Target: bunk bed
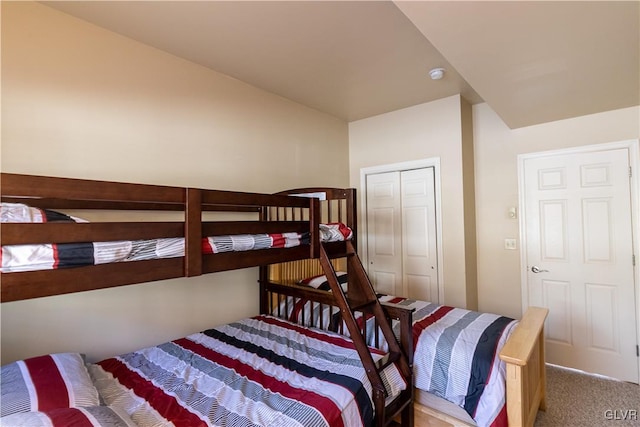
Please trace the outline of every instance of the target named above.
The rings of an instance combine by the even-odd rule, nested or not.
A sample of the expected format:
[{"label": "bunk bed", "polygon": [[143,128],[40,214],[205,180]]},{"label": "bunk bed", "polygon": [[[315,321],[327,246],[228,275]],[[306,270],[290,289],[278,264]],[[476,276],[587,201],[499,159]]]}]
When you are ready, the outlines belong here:
[{"label": "bunk bed", "polygon": [[[340,336],[348,335],[370,381],[376,425],[388,425],[396,421],[408,426],[413,424],[414,411],[409,408],[415,397],[411,369],[415,345],[413,308],[376,298],[372,301],[368,279],[356,254],[356,202],[354,190],[315,188],[299,189],[273,195],[10,174],[2,174],[2,202],[24,204],[40,209],[59,210],[80,209],[162,211],[179,212],[184,216],[179,221],[121,222],[78,222],[74,219],[43,223],[2,224],[1,241],[3,248],[14,245],[37,245],[47,242],[62,244],[116,241],[132,242],[169,239],[183,248],[167,257],[150,257],[139,260],[43,270],[2,272],[2,302],[90,290],[178,277],[191,277],[213,272],[260,266],[260,311],[262,315],[277,318],[287,311],[288,301],[302,301],[300,317],[286,319],[317,330],[328,329],[331,321],[313,313],[333,312],[335,306],[340,315]],[[510,425],[532,425],[538,408],[545,408],[544,350],[542,325],[547,312],[532,307],[522,318],[500,351],[506,374],[506,408]],[[261,236],[293,233],[295,243],[288,247],[259,248],[241,252],[233,251],[218,252],[204,250],[212,237],[225,236],[225,241],[234,241],[234,236]],[[434,415],[456,425],[467,423],[434,408],[430,395],[416,388],[415,415]],[[382,382],[380,372],[396,365],[407,387],[393,400]],[[328,242],[321,239],[323,225],[345,224],[353,234],[351,239]],[[209,212],[244,212],[256,217],[249,221],[203,221]],[[321,274],[326,275],[330,291],[297,285],[300,279]],[[349,272],[349,291],[343,293],[336,271],[344,269]],[[339,225],[324,234],[349,237]],[[305,313],[306,300],[320,308]],[[358,313],[374,322],[358,320]],[[391,320],[395,336],[390,337]],[[247,245],[240,244],[238,249],[247,249]],[[46,220],[48,211],[41,214]]]},{"label": "bunk bed", "polygon": [[[343,252],[354,230],[336,223],[320,224],[320,200],[310,193],[301,197],[2,173],[2,220],[2,254],[1,299],[6,302],[154,281],[319,257],[321,253]],[[232,418],[262,425],[361,425],[366,426],[413,425],[413,383],[408,360],[397,343],[391,354],[365,346],[363,337],[347,337],[286,322],[265,314],[224,325],[190,336],[91,365],[92,379],[101,392],[100,399],[114,411],[108,416],[121,418],[123,410],[140,425],[168,422],[185,425],[223,424]],[[60,212],[67,210],[178,212],[179,220],[88,222]],[[5,372],[31,372],[26,366],[58,366],[59,355],[47,355],[26,361],[18,361],[3,370],[3,393],[13,390],[4,379]],[[154,360],[153,355],[179,347],[189,350],[189,357],[172,353],[173,361],[156,376],[142,372],[139,364],[166,364],[166,357]],[[206,379],[192,380],[196,367],[186,361],[208,365],[205,372],[218,371],[229,384],[200,387]],[[22,401],[9,405],[20,410],[7,416],[68,416],[44,413],[53,408]],[[252,371],[251,386],[239,385],[232,372]],[[241,213],[242,220],[211,220],[211,213]],[[215,392],[232,399],[233,411],[218,411],[224,405]],[[6,374],[18,378],[18,384],[51,380]],[[168,415],[161,411],[168,403],[157,401],[159,395],[172,397]],[[253,412],[240,414],[247,402],[253,402]],[[65,409],[73,399],[63,399],[62,407],[53,406],[54,411]],[[381,323],[386,322],[376,297],[375,302]],[[162,386],[169,369],[177,376]],[[54,371],[56,379],[66,375]],[[285,375],[282,370],[300,375]]]},{"label": "bunk bed", "polygon": [[[487,313],[481,313],[388,295],[377,295],[393,323],[394,333],[400,341],[414,369],[416,426],[425,414],[456,426],[495,425],[533,426],[538,410],[546,410],[546,385],[543,329],[548,310],[531,306],[519,321]],[[331,293],[350,293],[354,281],[363,280],[362,262],[328,256],[333,262],[332,268],[327,268],[315,259],[300,260],[261,267],[261,311],[323,329],[333,330],[346,335],[351,334],[341,316],[345,312],[332,301]],[[322,219],[342,221],[355,228],[356,206],[355,194],[327,192],[322,207]],[[494,355],[484,362],[491,379],[472,387],[467,367],[460,377],[451,377],[456,369],[446,370],[449,365],[467,366],[475,360],[474,352],[487,342],[493,343]],[[355,314],[361,335],[365,336],[369,345],[385,349],[385,341],[379,332],[377,320],[364,310]],[[446,363],[438,359],[435,348],[447,342],[440,354],[447,354]],[[280,194],[294,194],[320,190],[300,189]],[[459,359],[451,359],[455,344]],[[458,389],[468,389],[461,392],[450,385],[458,381]],[[452,332],[464,338],[451,340]],[[476,406],[465,405],[465,399],[471,400]],[[460,350],[464,341],[467,348],[464,352]],[[466,322],[473,327],[459,327]],[[493,334],[493,341],[485,339]],[[438,341],[439,336],[447,338]],[[356,242],[346,244],[355,246]]]}]

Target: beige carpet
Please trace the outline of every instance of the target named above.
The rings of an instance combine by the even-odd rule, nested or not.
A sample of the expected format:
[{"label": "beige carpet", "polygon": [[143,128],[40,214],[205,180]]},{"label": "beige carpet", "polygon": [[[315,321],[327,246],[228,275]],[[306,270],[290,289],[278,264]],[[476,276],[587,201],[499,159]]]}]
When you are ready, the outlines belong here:
[{"label": "beige carpet", "polygon": [[565,426],[587,427],[609,426],[640,426],[640,389],[639,385],[586,374],[582,372],[559,367],[547,364],[547,412],[538,411],[535,427]]}]

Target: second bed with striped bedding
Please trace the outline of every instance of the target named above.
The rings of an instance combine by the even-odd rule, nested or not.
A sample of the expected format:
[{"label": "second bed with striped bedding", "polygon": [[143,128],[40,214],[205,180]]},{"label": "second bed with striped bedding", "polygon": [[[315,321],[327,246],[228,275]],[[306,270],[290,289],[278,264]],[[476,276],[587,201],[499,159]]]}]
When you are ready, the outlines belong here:
[{"label": "second bed with striped bedding", "polygon": [[[392,303],[415,309],[413,314],[414,382],[415,387],[452,402],[464,409],[479,426],[507,426],[505,364],[499,359],[499,353],[517,324],[517,320],[489,313],[484,313],[417,300],[387,295],[379,295],[380,301]],[[322,327],[347,334],[347,327],[340,328],[341,319],[339,309],[325,304],[321,306],[315,302],[311,308],[310,301],[290,297],[274,309],[274,315],[294,321],[319,327],[322,317]],[[366,329],[369,344],[386,350],[381,333],[376,334],[373,318],[368,318]],[[321,289],[326,278],[319,276],[316,284],[309,285]],[[347,288],[346,276],[340,274],[343,289]],[[364,321],[360,312],[357,320],[361,328]],[[399,337],[399,324],[394,322],[394,331]]]}]

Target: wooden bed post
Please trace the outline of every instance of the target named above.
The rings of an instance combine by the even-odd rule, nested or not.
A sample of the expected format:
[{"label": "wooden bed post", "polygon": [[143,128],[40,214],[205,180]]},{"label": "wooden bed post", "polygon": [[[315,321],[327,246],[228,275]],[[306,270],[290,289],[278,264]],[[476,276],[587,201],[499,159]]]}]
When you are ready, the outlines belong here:
[{"label": "wooden bed post", "polygon": [[309,222],[311,227],[310,232],[310,258],[320,258],[320,239],[319,230],[317,225],[321,222],[321,218],[320,207],[319,199],[315,198],[309,198]]},{"label": "wooden bed post", "polygon": [[544,331],[544,327],[542,327],[539,334],[538,341],[538,363],[540,367],[541,396],[540,398],[539,409],[546,412],[547,406],[546,386],[547,380],[546,382],[545,348],[544,344],[545,342]]},{"label": "wooden bed post", "polygon": [[[260,265],[259,268],[259,314],[270,314],[269,299],[267,284],[269,280],[271,265]],[[260,209],[259,215],[260,221],[268,221],[268,207],[263,206]]]},{"label": "wooden bed post", "polygon": [[186,193],[185,222],[185,276],[189,277],[194,276],[202,275],[202,246],[200,242],[202,238],[202,194],[199,189],[187,188]]},{"label": "wooden bed post", "polygon": [[356,214],[357,210],[356,189],[346,189],[345,192],[346,205],[347,217],[347,224],[351,229],[353,233],[354,238],[352,239],[352,243],[356,252],[357,252],[357,235],[357,221]]}]

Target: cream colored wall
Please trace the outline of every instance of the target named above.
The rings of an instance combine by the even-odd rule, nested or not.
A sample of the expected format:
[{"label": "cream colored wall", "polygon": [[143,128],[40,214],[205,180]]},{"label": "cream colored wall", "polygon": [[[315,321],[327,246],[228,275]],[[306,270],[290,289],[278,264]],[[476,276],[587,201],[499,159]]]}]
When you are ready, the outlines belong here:
[{"label": "cream colored wall", "polygon": [[[228,77],[76,19],[34,2],[2,2],[2,172],[10,172],[247,191],[272,192],[298,186],[348,186],[348,128],[345,122],[255,88]],[[178,279],[68,295],[1,304],[2,362],[54,351],[81,351],[94,360],[178,337],[204,328],[257,313],[257,268],[186,279]]]},{"label": "cream colored wall", "polygon": [[507,126],[487,104],[473,106],[476,190],[476,207],[479,309],[517,317],[521,315],[521,288],[520,243],[516,251],[504,249],[504,238],[519,238],[518,220],[508,218],[508,208],[518,206],[517,156],[520,154],[640,138],[640,107],[633,107],[512,130]]},{"label": "cream colored wall", "polygon": [[[465,308],[469,302],[467,292],[467,273],[465,269],[465,239],[462,161],[462,100],[459,95],[349,123],[349,149],[351,185],[359,189],[360,183],[360,172],[362,168],[437,157],[440,157],[442,202],[443,256],[444,297],[444,303]],[[359,209],[359,223],[363,225],[362,214],[364,209]]]}]

